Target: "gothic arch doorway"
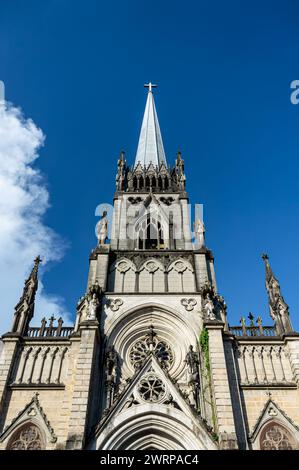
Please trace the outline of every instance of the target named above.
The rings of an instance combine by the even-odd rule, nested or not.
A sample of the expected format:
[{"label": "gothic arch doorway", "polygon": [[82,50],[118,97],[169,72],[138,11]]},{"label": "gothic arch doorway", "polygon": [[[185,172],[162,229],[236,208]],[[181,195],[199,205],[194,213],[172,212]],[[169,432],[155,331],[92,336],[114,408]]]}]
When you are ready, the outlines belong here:
[{"label": "gothic arch doorway", "polygon": [[111,419],[108,427],[101,430],[94,443],[95,448],[101,450],[143,450],[147,449],[166,450],[201,450],[216,449],[216,447],[211,441],[209,437],[199,427],[196,433],[193,432],[194,426],[194,422],[186,414],[179,410],[168,408],[163,414],[163,405],[146,404],[130,408],[120,413]]}]

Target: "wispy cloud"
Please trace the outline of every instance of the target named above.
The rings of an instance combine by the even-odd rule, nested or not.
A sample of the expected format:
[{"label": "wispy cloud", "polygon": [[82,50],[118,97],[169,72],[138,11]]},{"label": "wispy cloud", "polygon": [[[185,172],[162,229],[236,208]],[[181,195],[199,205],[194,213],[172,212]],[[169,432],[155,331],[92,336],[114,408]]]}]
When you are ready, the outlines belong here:
[{"label": "wispy cloud", "polygon": [[[0,105],[0,331],[4,332],[8,330],[12,322],[14,306],[18,301],[22,291],[24,280],[32,267],[33,260],[39,253],[43,260],[43,266],[51,261],[57,261],[62,258],[66,246],[64,242],[54,230],[44,224],[43,217],[49,206],[49,194],[43,177],[38,169],[34,165],[39,155],[39,150],[43,146],[45,137],[41,129],[39,129],[31,119],[26,119],[20,109],[6,103],[4,107]],[[35,319],[34,324],[43,315],[57,314],[67,317],[63,304],[63,299],[46,293],[42,283],[40,283],[36,305]]]}]

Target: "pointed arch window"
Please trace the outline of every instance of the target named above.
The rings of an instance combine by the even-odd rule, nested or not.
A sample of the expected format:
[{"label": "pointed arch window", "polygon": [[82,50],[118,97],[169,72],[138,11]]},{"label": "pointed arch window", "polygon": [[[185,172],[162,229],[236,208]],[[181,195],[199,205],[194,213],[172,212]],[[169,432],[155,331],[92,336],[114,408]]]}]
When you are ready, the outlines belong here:
[{"label": "pointed arch window", "polygon": [[137,245],[138,249],[159,249],[164,248],[164,232],[160,221],[155,217],[150,214],[146,214],[148,215],[142,221],[138,223],[135,230],[136,232]]},{"label": "pointed arch window", "polygon": [[34,424],[30,422],[25,424],[17,430],[15,432],[9,442],[7,449],[10,450],[41,450],[45,449],[44,442],[42,435],[38,427]]},{"label": "pointed arch window", "polygon": [[276,422],[272,421],[265,426],[261,433],[260,438],[260,450],[292,450],[296,448],[294,444],[294,440],[291,435],[291,434],[287,429]]}]

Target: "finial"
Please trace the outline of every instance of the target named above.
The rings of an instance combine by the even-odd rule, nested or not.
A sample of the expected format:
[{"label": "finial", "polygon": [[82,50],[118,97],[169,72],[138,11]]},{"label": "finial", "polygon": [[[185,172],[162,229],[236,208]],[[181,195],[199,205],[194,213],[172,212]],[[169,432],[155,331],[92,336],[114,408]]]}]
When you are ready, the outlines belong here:
[{"label": "finial", "polygon": [[37,267],[42,261],[42,258],[41,260],[40,255],[39,255],[35,258],[34,262]]},{"label": "finial", "polygon": [[152,84],[150,81],[148,84],[144,84],[144,87],[148,88],[148,92],[152,93],[152,88],[157,87],[157,86],[156,84]]},{"label": "finial", "polygon": [[248,317],[248,318],[250,322],[250,326],[254,326],[254,316],[252,312],[249,312]]},{"label": "finial", "polygon": [[262,258],[264,261],[269,260],[269,256],[267,254],[263,253],[262,256]]},{"label": "finial", "polygon": [[54,321],[56,320],[56,319],[53,314],[52,314],[50,318],[49,317],[50,326],[52,326]]}]

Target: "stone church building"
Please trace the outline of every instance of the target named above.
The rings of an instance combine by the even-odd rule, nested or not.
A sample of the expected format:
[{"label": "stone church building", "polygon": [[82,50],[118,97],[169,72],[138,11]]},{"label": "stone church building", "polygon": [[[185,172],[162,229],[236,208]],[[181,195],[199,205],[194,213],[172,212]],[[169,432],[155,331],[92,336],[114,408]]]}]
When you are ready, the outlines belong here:
[{"label": "stone church building", "polygon": [[282,296],[279,283],[272,271],[267,255],[263,255],[271,324],[266,326],[259,317],[242,318],[238,326],[230,326],[224,299],[217,291],[213,252],[206,246],[203,221],[199,217],[191,224],[183,158],[179,151],[172,167],[166,159],[153,96],[153,85],[149,83],[146,106],[134,165],[129,167],[122,152],[118,161],[113,215],[111,225],[105,212],[97,226],[98,243],[89,256],[89,272],[86,292],[78,301],[74,325],[64,326],[61,318],[43,319],[39,327],[32,325],[40,259],[36,259],[12,318],[11,330],[2,335],[3,348],[0,360],[0,449],[37,449],[206,450],[229,449],[297,449],[299,445],[299,334],[293,330],[287,305]]}]

